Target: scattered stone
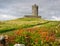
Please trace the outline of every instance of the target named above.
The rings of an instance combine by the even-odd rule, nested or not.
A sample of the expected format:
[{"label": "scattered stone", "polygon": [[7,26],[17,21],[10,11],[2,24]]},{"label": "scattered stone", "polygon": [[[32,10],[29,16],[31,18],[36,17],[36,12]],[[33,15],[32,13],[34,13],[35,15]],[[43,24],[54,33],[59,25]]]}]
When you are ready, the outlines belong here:
[{"label": "scattered stone", "polygon": [[23,44],[16,44],[13,46],[26,46]]}]

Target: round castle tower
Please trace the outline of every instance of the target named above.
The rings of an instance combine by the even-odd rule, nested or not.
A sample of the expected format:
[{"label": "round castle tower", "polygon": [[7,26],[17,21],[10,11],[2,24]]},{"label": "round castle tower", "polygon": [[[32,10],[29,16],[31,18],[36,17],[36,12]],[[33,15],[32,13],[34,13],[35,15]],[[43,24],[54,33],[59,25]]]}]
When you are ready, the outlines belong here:
[{"label": "round castle tower", "polygon": [[32,15],[34,16],[38,16],[38,7],[35,3],[33,6],[32,4]]}]

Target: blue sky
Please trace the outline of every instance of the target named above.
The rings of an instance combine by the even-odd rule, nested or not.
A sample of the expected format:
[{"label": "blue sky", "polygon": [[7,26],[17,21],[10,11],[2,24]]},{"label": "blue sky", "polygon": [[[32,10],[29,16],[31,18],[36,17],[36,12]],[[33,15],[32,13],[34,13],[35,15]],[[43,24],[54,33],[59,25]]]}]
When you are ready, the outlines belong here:
[{"label": "blue sky", "polygon": [[0,20],[8,20],[17,18],[22,17],[25,15],[32,14],[32,7],[30,7],[34,4],[37,4],[39,7],[39,15],[43,17],[41,18],[52,20],[60,20],[60,0],[0,0]]}]

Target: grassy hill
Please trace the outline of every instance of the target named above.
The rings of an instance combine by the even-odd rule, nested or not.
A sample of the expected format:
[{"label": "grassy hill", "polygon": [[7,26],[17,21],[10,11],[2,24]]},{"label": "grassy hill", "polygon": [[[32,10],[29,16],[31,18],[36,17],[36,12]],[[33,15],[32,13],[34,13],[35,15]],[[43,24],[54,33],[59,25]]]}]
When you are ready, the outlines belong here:
[{"label": "grassy hill", "polygon": [[26,28],[31,27],[44,23],[48,22],[48,21],[38,18],[18,18],[20,19],[6,21],[0,22],[0,33],[6,32],[18,29]]},{"label": "grassy hill", "polygon": [[[25,40],[30,40],[31,42],[30,43],[31,43],[31,45],[33,45],[33,46],[40,46],[41,45],[41,46],[44,46],[45,45],[45,46],[49,46],[50,44],[48,44],[52,42],[52,44],[51,44],[52,46],[57,46],[60,45],[60,41],[59,40],[60,39],[60,21],[49,21],[49,20],[45,20],[40,18],[19,18],[15,20],[8,20],[8,21],[0,21],[0,34],[3,34],[3,35],[8,35],[9,38],[8,40],[10,44],[9,46],[13,46],[15,42],[16,43],[16,42],[19,42],[19,43],[23,44],[23,43],[26,44],[26,41]],[[57,44],[57,41],[55,41],[56,38],[58,40],[58,44]],[[25,39],[26,38],[26,36],[29,37],[29,39]],[[37,44],[34,44],[37,41]],[[45,42],[43,42],[43,39]],[[48,41],[49,43],[46,42]],[[27,43],[29,43],[29,41]],[[47,37],[47,36],[49,36]],[[47,39],[46,38],[47,38]],[[59,38],[59,39],[58,38]],[[10,41],[9,40],[10,40]],[[46,40],[46,41],[45,40]],[[49,41],[48,41],[49,40]],[[43,43],[42,42],[43,42]],[[32,44],[33,43],[33,44]],[[46,45],[47,44],[47,45]]]},{"label": "grassy hill", "polygon": [[60,26],[58,27],[58,26],[60,23],[60,21],[50,21],[38,18],[19,18],[15,20],[11,20],[0,22],[0,33],[13,32],[15,30],[20,29],[27,28],[40,27],[47,27],[48,29],[51,28],[56,28],[56,27],[59,28]]}]

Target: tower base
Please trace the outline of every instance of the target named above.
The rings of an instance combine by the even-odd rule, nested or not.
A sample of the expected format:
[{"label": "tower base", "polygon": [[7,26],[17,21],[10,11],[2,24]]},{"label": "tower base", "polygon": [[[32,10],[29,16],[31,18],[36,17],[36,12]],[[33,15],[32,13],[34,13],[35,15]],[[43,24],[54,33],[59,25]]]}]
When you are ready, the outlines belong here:
[{"label": "tower base", "polygon": [[41,16],[34,16],[30,15],[26,15],[23,17],[32,18],[41,18]]}]

